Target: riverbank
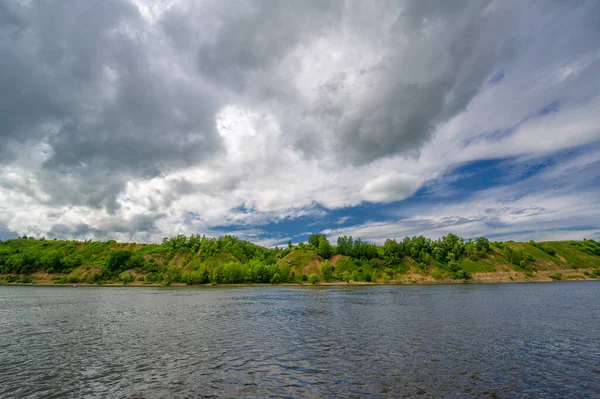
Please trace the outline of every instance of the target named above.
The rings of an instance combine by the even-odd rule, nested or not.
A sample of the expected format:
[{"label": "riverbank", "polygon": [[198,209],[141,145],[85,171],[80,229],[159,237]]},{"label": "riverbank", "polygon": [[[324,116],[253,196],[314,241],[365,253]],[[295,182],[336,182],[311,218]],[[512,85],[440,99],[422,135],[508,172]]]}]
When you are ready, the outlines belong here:
[{"label": "riverbank", "polygon": [[348,281],[350,282],[341,281],[321,282],[312,284],[307,282],[301,283],[264,284],[254,283],[222,284],[211,283],[203,284],[195,284],[173,283],[168,285],[162,284],[137,282],[125,283],[100,283],[96,284],[84,283],[55,283],[51,281],[34,281],[30,283],[9,282],[0,282],[0,286],[27,286],[50,287],[129,287],[137,288],[142,287],[186,287],[209,288],[213,287],[217,288],[230,287],[271,287],[275,286],[288,287],[341,287],[356,286],[360,287],[377,286],[397,286],[430,285],[493,284],[530,283],[547,283],[572,281],[596,281],[600,282],[600,278],[591,278],[584,275],[568,278],[563,277],[559,280],[546,277],[521,278],[517,276],[512,278],[474,278],[466,280],[456,280],[444,279],[436,280],[432,279],[412,280],[399,280],[380,282]]},{"label": "riverbank", "polygon": [[179,286],[192,285],[207,286],[236,283],[240,286],[270,284],[310,285],[314,282],[319,286],[380,285],[494,284],[517,282],[536,282],[584,280],[600,277],[600,243],[592,240],[544,242],[490,242],[483,238],[466,242],[458,236],[450,234],[441,240],[434,241],[421,237],[408,238],[402,241],[388,240],[383,247],[356,240],[349,243],[350,238],[342,238],[337,246],[325,251],[320,244],[300,244],[286,248],[265,248],[228,236],[216,239],[194,236],[188,238],[181,236],[166,240],[161,244],[145,244],[106,242],[84,242],[21,238],[0,242],[0,283],[20,285],[54,285],[125,286]]}]

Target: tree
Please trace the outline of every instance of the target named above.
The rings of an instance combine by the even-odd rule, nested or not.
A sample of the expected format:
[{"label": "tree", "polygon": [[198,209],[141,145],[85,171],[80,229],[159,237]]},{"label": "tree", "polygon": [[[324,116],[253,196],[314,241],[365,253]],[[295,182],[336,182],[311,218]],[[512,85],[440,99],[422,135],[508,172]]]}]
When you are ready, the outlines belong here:
[{"label": "tree", "polygon": [[333,265],[328,260],[324,260],[326,261],[321,262],[321,271],[324,281],[330,281],[333,277],[333,273],[335,269]]},{"label": "tree", "polygon": [[320,280],[318,275],[313,273],[308,278],[308,282],[312,284],[318,283]]},{"label": "tree", "polygon": [[322,238],[325,238],[326,240],[326,236],[324,234],[318,233],[314,233],[316,234],[311,234],[308,239],[308,243],[313,246],[313,247],[318,248],[319,245]]},{"label": "tree", "polygon": [[332,248],[329,242],[325,236],[321,234],[317,247],[317,251],[318,255],[325,259],[329,259],[329,258],[332,254]]},{"label": "tree", "polygon": [[127,264],[133,253],[128,250],[119,250],[111,253],[105,266],[105,270],[110,274],[114,275],[119,273],[123,271],[127,268]]},{"label": "tree", "polygon": [[481,251],[483,250],[488,251],[490,247],[490,243],[488,239],[484,237],[478,237],[475,241],[475,245],[478,250]]},{"label": "tree", "polygon": [[353,256],[353,239],[350,235],[350,237],[346,236],[339,236],[337,242],[337,253],[341,255],[348,256]]},{"label": "tree", "polygon": [[127,263],[126,267],[129,269],[136,269],[144,267],[145,261],[144,257],[140,254],[132,254]]},{"label": "tree", "polygon": [[56,250],[50,250],[46,255],[42,257],[42,263],[49,272],[51,268],[54,271],[58,271],[62,270],[62,266],[61,259],[65,257],[64,251]]}]

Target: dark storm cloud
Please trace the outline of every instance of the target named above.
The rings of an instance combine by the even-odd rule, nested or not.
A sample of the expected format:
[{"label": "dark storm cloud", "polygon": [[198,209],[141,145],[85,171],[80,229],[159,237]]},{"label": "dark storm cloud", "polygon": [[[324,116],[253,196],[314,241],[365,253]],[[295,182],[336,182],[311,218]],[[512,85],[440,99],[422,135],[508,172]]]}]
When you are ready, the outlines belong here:
[{"label": "dark storm cloud", "polygon": [[197,66],[203,75],[222,82],[234,89],[247,89],[253,72],[260,71],[272,66],[297,45],[323,33],[326,29],[338,24],[344,9],[343,2],[333,1],[308,0],[303,2],[270,0],[241,2],[237,1],[224,0],[217,2],[192,2],[191,10],[173,8],[162,18],[162,25],[166,33],[183,52],[193,51],[197,61]]},{"label": "dark storm cloud", "polygon": [[[131,209],[156,213],[158,219],[181,198],[201,192],[216,208],[223,205],[223,198],[236,198],[240,204],[257,198],[238,198],[256,181],[269,181],[271,171],[282,162],[268,153],[244,163],[224,149],[233,133],[233,142],[252,140],[251,136],[235,136],[236,132],[220,133],[216,130],[216,116],[227,106],[273,120],[282,134],[272,141],[295,155],[324,160],[327,168],[343,170],[345,166],[361,166],[392,155],[415,155],[432,139],[435,130],[462,112],[480,92],[491,76],[506,75],[506,81],[519,74],[532,75],[523,65],[534,66],[565,57],[565,65],[598,46],[600,7],[594,1],[413,0],[367,2],[361,0],[177,0],[173,6],[149,16],[130,0],[39,0],[39,1],[0,1],[0,195],[9,192],[13,210],[29,199],[27,206],[40,208],[82,207],[87,211],[107,210],[113,222],[92,226],[76,220],[52,218],[53,232],[64,236],[156,231],[156,217],[134,216],[131,220],[121,220],[120,204],[127,203],[124,188],[141,189]],[[564,31],[568,47],[554,53],[543,38],[547,30]],[[203,166],[200,179],[175,174],[191,166]],[[167,3],[161,1],[145,1],[151,10],[160,9]],[[590,96],[597,94],[596,86],[581,78]],[[24,215],[13,226],[31,224]],[[367,186],[376,176],[362,177]],[[167,181],[147,181],[156,177],[168,177]],[[593,67],[583,70],[593,78]],[[256,127],[256,136],[261,136],[261,126]],[[180,212],[169,212],[174,220]]]},{"label": "dark storm cloud", "polygon": [[[3,143],[0,162],[8,163],[23,145],[33,145],[43,140],[51,149],[39,182],[54,202],[117,209],[116,197],[131,178],[150,178],[206,160],[218,152],[220,142],[214,126],[214,115],[229,101],[255,106],[276,114],[289,144],[317,157],[332,149],[341,161],[360,164],[398,153],[415,153],[430,137],[435,125],[462,111],[497,65],[510,56],[511,21],[516,17],[515,10],[485,11],[490,2],[459,1],[451,4],[418,0],[377,3],[330,1],[304,1],[195,2],[168,10],[154,26],[145,21],[135,5],[124,0],[92,1],[64,0],[27,3],[2,3],[0,54],[3,61],[0,77],[0,133]],[[342,100],[354,89],[346,86],[343,73],[332,76],[317,88],[317,100],[307,103],[292,82],[295,72],[285,58],[314,40],[345,29],[366,40],[372,48],[384,52],[386,57],[371,69],[360,72],[371,87],[367,97],[351,107]],[[380,30],[381,17],[395,16],[388,30]]]},{"label": "dark storm cloud", "polygon": [[148,236],[157,231],[156,222],[166,216],[160,212],[159,214],[145,214],[135,215],[129,220],[117,219],[104,222],[96,226],[92,226],[86,223],[70,224],[57,223],[53,225],[48,233],[50,237],[63,238],[75,237],[82,238],[106,239],[115,233],[135,234],[142,233]]},{"label": "dark storm cloud", "polygon": [[152,36],[135,6],[124,1],[61,1],[32,2],[29,6],[3,5],[5,13],[1,27],[0,52],[3,61],[0,79],[0,133],[3,144],[0,162],[5,163],[16,157],[13,150],[45,140],[51,148],[51,153],[44,165],[42,185],[57,203],[83,204],[115,210],[115,197],[128,179],[153,177],[172,170],[201,162],[215,152],[219,145],[212,118],[220,105],[212,85],[199,80],[190,83],[186,78],[176,77],[168,49],[162,49],[153,41],[161,39]]},{"label": "dark storm cloud", "polygon": [[[211,7],[192,7],[192,11],[174,9],[163,18],[162,27],[182,52],[196,52],[199,71],[204,75],[249,98],[254,105],[266,102],[272,106],[269,111],[277,113],[290,142],[309,153],[322,154],[323,144],[328,138],[341,160],[362,163],[393,154],[415,152],[429,139],[435,126],[462,111],[495,69],[510,57],[517,10],[486,10],[492,1],[476,2],[462,1],[445,4],[433,0],[366,4],[359,2],[309,2],[261,1],[238,3],[222,2]],[[329,33],[343,30],[344,26],[358,35],[369,39],[373,47],[380,47],[386,54],[385,59],[371,70],[362,71],[369,81],[375,94],[360,104],[358,111],[349,109],[341,100],[353,88],[344,86],[344,72],[332,77],[318,88],[319,97],[315,103],[305,104],[292,83],[294,72],[281,62],[298,47]],[[398,15],[388,32],[379,30],[380,21],[377,16]],[[330,137],[325,137],[325,127],[329,130]],[[193,33],[202,32],[201,39]]]}]

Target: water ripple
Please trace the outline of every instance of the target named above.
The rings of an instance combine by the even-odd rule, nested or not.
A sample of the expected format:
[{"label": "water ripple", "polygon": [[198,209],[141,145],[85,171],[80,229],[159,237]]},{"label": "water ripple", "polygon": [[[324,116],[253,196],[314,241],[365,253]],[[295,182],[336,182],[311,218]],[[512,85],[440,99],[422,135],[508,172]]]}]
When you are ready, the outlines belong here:
[{"label": "water ripple", "polygon": [[542,285],[406,287],[368,287],[310,288],[270,287],[203,289],[142,288],[82,288],[0,287],[0,397],[114,397],[137,398],[160,397],[178,398],[247,397],[293,398],[310,397],[533,397],[600,397],[600,283],[567,283]]}]

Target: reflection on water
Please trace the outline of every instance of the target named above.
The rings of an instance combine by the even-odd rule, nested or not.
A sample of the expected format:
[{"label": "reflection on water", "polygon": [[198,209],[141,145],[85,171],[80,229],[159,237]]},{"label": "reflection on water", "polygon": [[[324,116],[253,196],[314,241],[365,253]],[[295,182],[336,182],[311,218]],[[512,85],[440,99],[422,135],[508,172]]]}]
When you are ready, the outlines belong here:
[{"label": "reflection on water", "polygon": [[600,284],[593,282],[576,283],[395,287],[333,287],[163,288],[122,288],[0,287],[0,397],[313,397],[600,397]]}]

